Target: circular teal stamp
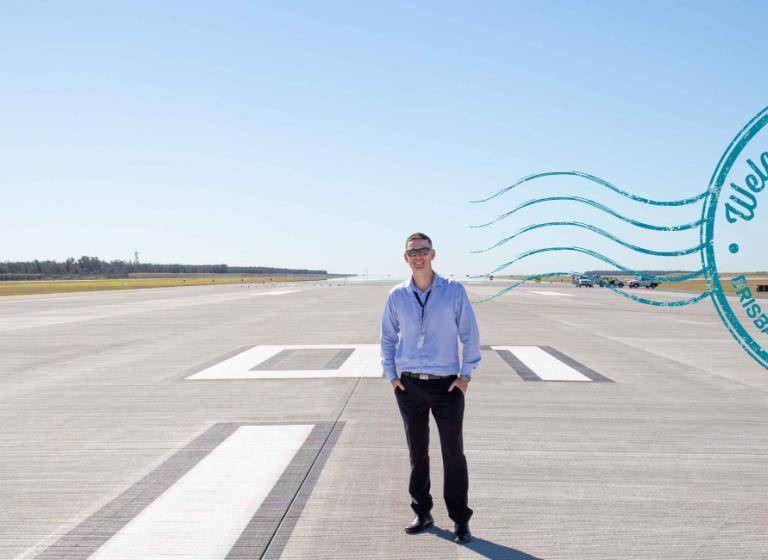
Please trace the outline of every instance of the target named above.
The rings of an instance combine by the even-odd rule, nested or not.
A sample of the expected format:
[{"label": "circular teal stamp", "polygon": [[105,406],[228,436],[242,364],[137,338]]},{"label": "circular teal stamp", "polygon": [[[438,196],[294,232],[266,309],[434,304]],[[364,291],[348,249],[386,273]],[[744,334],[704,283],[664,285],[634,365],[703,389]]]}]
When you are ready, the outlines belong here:
[{"label": "circular teal stamp", "polygon": [[767,252],[768,239],[766,221],[759,213],[766,214],[765,202],[760,206],[762,194],[768,182],[768,107],[757,115],[742,128],[724,152],[712,176],[702,212],[701,240],[703,245],[702,262],[706,275],[708,290],[717,311],[729,332],[747,353],[764,367],[768,369],[768,299],[758,299],[745,274],[726,275],[720,272],[744,269],[744,263],[762,263]]}]

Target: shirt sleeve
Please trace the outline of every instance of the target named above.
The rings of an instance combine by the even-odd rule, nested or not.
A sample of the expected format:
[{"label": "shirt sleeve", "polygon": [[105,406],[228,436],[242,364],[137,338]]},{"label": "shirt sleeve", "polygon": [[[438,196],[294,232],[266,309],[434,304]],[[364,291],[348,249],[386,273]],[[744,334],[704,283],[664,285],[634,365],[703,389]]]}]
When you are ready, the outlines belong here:
[{"label": "shirt sleeve", "polygon": [[459,338],[462,342],[463,348],[462,362],[460,374],[463,377],[471,378],[472,373],[481,360],[479,336],[479,332],[475,316],[464,287],[460,285],[460,292],[458,296],[458,302],[456,316]]},{"label": "shirt sleeve", "polygon": [[388,297],[382,316],[381,323],[380,348],[381,348],[381,361],[384,373],[390,381],[394,380],[397,376],[395,364],[395,355],[397,343],[399,342],[399,333],[400,329],[393,301],[394,297],[392,293]]}]

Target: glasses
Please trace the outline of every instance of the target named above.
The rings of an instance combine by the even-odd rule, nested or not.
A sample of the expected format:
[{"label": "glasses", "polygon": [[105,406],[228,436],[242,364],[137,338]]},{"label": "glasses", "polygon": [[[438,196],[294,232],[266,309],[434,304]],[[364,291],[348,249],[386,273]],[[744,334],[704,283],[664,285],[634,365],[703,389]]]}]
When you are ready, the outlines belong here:
[{"label": "glasses", "polygon": [[416,249],[411,249],[406,251],[406,255],[409,257],[422,256],[426,256],[432,251],[432,247],[423,247]]}]

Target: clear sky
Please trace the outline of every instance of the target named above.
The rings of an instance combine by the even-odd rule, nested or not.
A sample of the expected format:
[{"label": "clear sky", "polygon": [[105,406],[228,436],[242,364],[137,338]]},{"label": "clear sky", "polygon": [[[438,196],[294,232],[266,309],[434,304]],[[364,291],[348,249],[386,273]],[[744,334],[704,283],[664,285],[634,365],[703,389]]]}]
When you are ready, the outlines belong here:
[{"label": "clear sky", "polygon": [[[438,250],[437,271],[459,275],[483,273],[527,249],[575,243],[600,251],[632,267],[698,269],[698,258],[663,259],[639,255],[589,232],[565,228],[534,231],[486,255],[469,254],[537,220],[576,219],[594,224],[632,242],[666,250],[696,245],[698,233],[644,234],[596,210],[565,202],[549,203],[482,231],[469,229],[534,196],[575,195],[594,198],[634,217],[663,225],[696,220],[700,208],[648,209],[576,178],[549,178],[479,206],[467,201],[494,192],[524,175],[548,170],[577,169],[598,175],[632,192],[652,198],[683,198],[703,191],[722,152],[742,125],[768,104],[763,4],[758,3],[440,2],[29,2],[5,4],[0,35],[0,191],[0,260],[61,259],[83,255],[127,259],[137,250],[143,261],[323,268],[335,272],[406,275],[401,255],[404,237],[417,230],[431,234]],[[548,253],[522,262],[508,273],[534,273],[548,270],[604,268],[591,257]],[[753,271],[768,264],[735,260],[730,265]]]}]

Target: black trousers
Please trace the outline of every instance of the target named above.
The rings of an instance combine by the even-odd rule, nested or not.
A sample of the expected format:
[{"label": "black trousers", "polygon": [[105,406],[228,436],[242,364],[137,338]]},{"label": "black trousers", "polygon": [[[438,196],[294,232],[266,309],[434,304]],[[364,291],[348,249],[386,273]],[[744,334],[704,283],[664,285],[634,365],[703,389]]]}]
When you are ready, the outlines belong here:
[{"label": "black trousers", "polygon": [[473,512],[468,506],[468,470],[463,448],[462,430],[464,409],[464,394],[458,387],[449,392],[448,388],[457,376],[452,376],[437,380],[422,380],[404,376],[400,379],[406,391],[395,389],[396,398],[404,424],[411,466],[409,488],[412,509],[418,514],[429,512],[434,505],[430,492],[429,447],[429,414],[431,410],[438,428],[444,469],[444,497],[450,519],[459,524],[469,520]]}]

